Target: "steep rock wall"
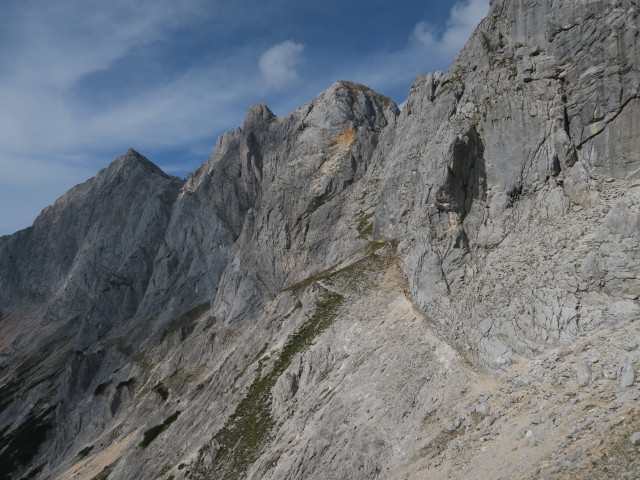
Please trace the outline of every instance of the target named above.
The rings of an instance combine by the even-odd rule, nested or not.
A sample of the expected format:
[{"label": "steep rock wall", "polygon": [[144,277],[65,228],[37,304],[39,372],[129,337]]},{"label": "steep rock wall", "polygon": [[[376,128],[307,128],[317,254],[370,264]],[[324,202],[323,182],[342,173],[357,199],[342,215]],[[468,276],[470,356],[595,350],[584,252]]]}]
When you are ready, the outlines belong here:
[{"label": "steep rock wall", "polygon": [[[638,178],[638,4],[633,1],[497,1],[448,72],[417,76],[402,112],[389,100],[361,85],[341,81],[286,117],[277,117],[263,105],[252,107],[242,127],[221,137],[211,158],[184,181],[167,176],[137,153],[130,151],[95,178],[73,189],[39,217],[31,228],[0,240],[2,383],[0,390],[0,469],[7,478],[239,478],[451,478],[454,470],[465,478],[526,478],[542,471],[577,478],[562,458],[598,458],[599,438],[612,425],[633,429],[637,351],[635,320],[640,316],[640,184]],[[555,432],[542,434],[536,402],[550,411],[544,423],[577,443],[557,442]],[[594,433],[580,406],[567,400],[583,401],[588,411],[606,408]],[[38,440],[28,452],[20,448],[26,435]],[[520,449],[517,466],[508,458],[513,444]],[[555,454],[558,465],[539,464]],[[527,425],[521,436],[512,425]]]},{"label": "steep rock wall", "polygon": [[[486,369],[498,370],[520,355],[530,356],[559,343],[567,342],[605,322],[623,324],[638,316],[637,306],[628,300],[640,294],[632,281],[623,289],[616,288],[614,278],[637,278],[637,248],[620,240],[636,238],[632,231],[621,234],[581,222],[575,214],[578,209],[593,210],[594,218],[602,218],[608,208],[599,202],[597,185],[609,179],[632,180],[638,177],[639,148],[635,126],[640,115],[636,109],[640,82],[638,59],[638,9],[635,2],[494,2],[487,18],[482,22],[448,73],[418,76],[398,122],[391,148],[377,152],[377,174],[384,181],[375,219],[376,233],[400,240],[400,251],[413,294],[421,310],[438,322],[449,339]],[[583,284],[591,279],[580,269],[594,249],[611,281],[595,294]],[[618,214],[620,223],[636,224],[637,197],[630,192]],[[514,254],[523,259],[516,264],[495,258],[514,259]],[[634,259],[622,266],[616,258]],[[597,241],[582,240],[597,235]]]}]

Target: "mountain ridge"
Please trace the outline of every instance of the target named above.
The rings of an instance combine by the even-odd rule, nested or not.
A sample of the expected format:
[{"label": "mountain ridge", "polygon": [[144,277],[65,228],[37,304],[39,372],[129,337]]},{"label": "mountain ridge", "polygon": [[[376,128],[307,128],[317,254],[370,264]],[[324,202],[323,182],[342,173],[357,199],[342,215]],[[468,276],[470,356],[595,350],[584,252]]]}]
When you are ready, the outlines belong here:
[{"label": "mountain ridge", "polygon": [[[353,82],[338,81],[303,106],[280,118],[261,103],[250,108],[242,126],[221,136],[211,157],[184,180],[167,175],[133,149],[50,207],[30,227],[0,241],[0,382],[0,458],[5,478],[274,478],[616,478],[639,469],[632,459],[637,421],[640,298],[640,189],[637,126],[640,79],[638,2],[599,0],[588,4],[543,0],[535,2],[495,2],[448,72],[418,75],[402,110],[385,97]],[[39,445],[25,452],[20,447],[25,432],[38,432]]]}]

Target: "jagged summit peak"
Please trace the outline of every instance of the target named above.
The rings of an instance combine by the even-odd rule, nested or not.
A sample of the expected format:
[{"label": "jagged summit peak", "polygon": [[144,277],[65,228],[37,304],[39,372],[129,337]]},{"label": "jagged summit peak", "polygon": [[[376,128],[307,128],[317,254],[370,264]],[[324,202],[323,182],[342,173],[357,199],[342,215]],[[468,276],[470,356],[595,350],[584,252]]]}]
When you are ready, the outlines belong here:
[{"label": "jagged summit peak", "polygon": [[[354,104],[372,102],[378,104],[382,110],[389,108],[397,115],[399,110],[395,102],[391,99],[365,85],[355,82],[343,80],[339,80],[330,85],[329,87],[322,91],[311,101],[296,110],[309,112],[311,110],[320,107],[324,116],[333,116],[324,110],[327,106],[339,104],[346,105],[350,111]],[[258,103],[251,106],[248,111],[242,126],[239,131],[248,129],[276,119],[277,117],[268,106],[262,103]],[[227,134],[220,136],[216,149],[220,148]],[[136,155],[140,155],[137,152],[133,151]],[[226,132],[231,134],[234,132]]]},{"label": "jagged summit peak", "polygon": [[334,128],[342,130],[350,123],[357,129],[359,125],[368,125],[368,128],[382,128],[387,125],[390,120],[399,114],[399,110],[396,104],[392,100],[364,85],[353,82],[341,80],[333,83],[330,87],[322,91],[310,102],[296,110],[293,115],[300,115],[305,126],[318,126],[322,128]]},{"label": "jagged summit peak", "polygon": [[249,108],[247,116],[262,116],[271,117],[276,115],[272,112],[268,106],[262,103],[258,103],[253,105]]},{"label": "jagged summit peak", "polygon": [[379,93],[367,86],[363,84],[357,82],[346,80],[338,80],[331,84],[331,86],[326,90],[328,91],[344,89],[344,88],[351,89],[361,90],[361,91],[377,95],[379,95]]},{"label": "jagged summit peak", "polygon": [[262,103],[260,103],[251,106],[248,111],[247,115],[244,122],[245,126],[253,124],[257,122],[269,121],[277,116],[269,109],[269,107]]},{"label": "jagged summit peak", "polygon": [[143,164],[150,164],[155,165],[150,160],[143,155],[139,153],[139,152],[132,148],[128,148],[124,154],[118,157],[115,161],[116,163],[120,158],[124,162],[129,162],[134,161]]},{"label": "jagged summit peak", "polygon": [[130,147],[124,154],[118,157],[107,167],[106,171],[115,173],[124,170],[144,169],[151,173],[158,174],[166,178],[172,177],[164,172],[154,163],[134,149]]},{"label": "jagged summit peak", "polygon": [[124,155],[127,156],[143,157],[141,154],[134,149],[132,148],[128,148]]},{"label": "jagged summit peak", "polygon": [[356,101],[360,95],[370,98],[374,98],[382,102],[387,105],[391,105],[395,106],[395,102],[388,97],[363,84],[351,81],[343,80],[339,80],[335,82],[327,89],[318,96],[325,94],[335,96],[344,93],[345,91]]}]

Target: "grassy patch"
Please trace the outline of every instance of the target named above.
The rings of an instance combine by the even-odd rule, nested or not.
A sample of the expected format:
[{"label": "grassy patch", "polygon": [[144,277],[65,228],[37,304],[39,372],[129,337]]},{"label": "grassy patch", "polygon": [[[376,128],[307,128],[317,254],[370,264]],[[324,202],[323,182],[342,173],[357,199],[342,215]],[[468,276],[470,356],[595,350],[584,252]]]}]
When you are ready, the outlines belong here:
[{"label": "grassy patch", "polygon": [[247,363],[240,373],[239,373],[235,376],[232,384],[235,389],[235,385],[239,379],[243,377],[250,365],[254,364],[255,362],[263,356],[266,351],[269,345],[265,343],[265,344],[261,350],[255,355],[251,361]]},{"label": "grassy patch", "polygon": [[143,435],[143,439],[139,445],[144,448],[145,448],[150,444],[165,430],[177,419],[181,412],[182,411],[177,411],[170,416],[161,424],[156,425],[145,431]]},{"label": "grassy patch", "polygon": [[141,371],[144,377],[148,376],[153,367],[153,365],[147,357],[146,352],[140,352],[133,357],[133,362]]},{"label": "grassy patch", "polygon": [[364,214],[362,211],[359,215],[357,227],[356,227],[359,234],[357,239],[366,239],[372,235],[374,226],[372,221],[369,220],[375,216],[375,212],[371,212],[368,214]]},{"label": "grassy patch", "polygon": [[606,439],[604,444],[599,447],[595,455],[590,456],[590,465],[574,478],[587,480],[616,480],[626,478],[638,478],[640,474],[640,456],[638,447],[630,441],[630,436],[640,428],[640,424],[637,410],[631,412],[627,418],[630,423],[625,423],[615,426],[611,426],[612,430]]},{"label": "grassy patch", "polygon": [[[295,356],[308,347],[334,322],[345,299],[339,292],[361,293],[374,285],[376,276],[390,256],[377,251],[387,245],[395,248],[397,244],[381,238],[369,243],[361,252],[362,258],[343,268],[333,267],[285,289],[298,296],[310,285],[321,280],[319,286],[323,289],[312,316],[291,336],[277,357],[271,360],[262,356],[266,349],[262,349],[259,355],[251,360],[250,365],[259,358],[254,380],[249,387],[246,396],[241,400],[223,428],[216,433],[210,443],[201,449],[199,457],[188,473],[188,478],[195,480],[215,479],[236,479],[258,458],[264,445],[270,440],[272,430],[275,426],[275,420],[271,417],[272,395],[273,389],[278,379],[290,366]],[[285,318],[303,305],[299,302]],[[236,382],[242,375],[246,368],[235,378]]]},{"label": "grassy patch", "polygon": [[309,286],[319,280],[322,280],[329,277],[333,273],[333,269],[329,269],[309,277],[295,284],[291,285],[282,291],[290,291],[294,293],[298,294],[305,290]]},{"label": "grassy patch", "polygon": [[222,331],[218,333],[218,338],[221,345],[227,345],[233,342],[239,337],[240,333],[237,327],[225,327]]},{"label": "grassy patch", "polygon": [[204,474],[222,479],[234,479],[258,458],[262,446],[269,440],[269,436],[275,422],[271,415],[271,394],[277,380],[290,365],[294,356],[313,343],[313,340],[327,328],[337,316],[339,308],[344,299],[342,295],[325,290],[317,304],[314,314],[297,332],[290,337],[270,371],[262,376],[263,360],[260,361],[256,377],[250,386],[247,395],[241,401],[222,429],[213,438],[217,450],[214,461]]},{"label": "grassy patch", "polygon": [[185,340],[193,331],[196,325],[196,321],[210,309],[210,302],[206,302],[199,305],[182,314],[175,320],[169,324],[165,331],[165,335],[177,332],[180,332],[180,336],[181,340]]},{"label": "grassy patch", "polygon": [[116,344],[116,349],[120,352],[127,357],[130,357],[134,352],[133,346],[120,342]]},{"label": "grassy patch", "polygon": [[[353,264],[342,269],[337,269],[335,266],[303,280],[284,289],[283,291],[290,291],[298,295],[302,292],[309,286],[318,281],[326,281],[351,268]],[[368,243],[363,250],[367,255],[371,255],[378,249],[390,243],[387,239],[381,237]],[[391,242],[394,248],[396,247],[396,242]]]},{"label": "grassy patch", "polygon": [[339,271],[339,275],[333,276],[326,280],[326,285],[331,286],[336,290],[341,291],[345,290],[355,293],[362,294],[375,285],[375,281],[372,281],[372,274],[379,271],[385,261],[385,256],[374,253],[378,248],[382,247],[387,243],[383,242],[371,242],[366,248],[371,251],[367,256],[351,264]]},{"label": "grassy patch", "polygon": [[168,473],[171,468],[171,465],[167,463],[166,463],[154,478],[155,479],[159,479],[161,478]]},{"label": "grassy patch", "polygon": [[464,433],[464,428],[459,428],[454,431],[450,432],[445,430],[441,431],[428,445],[421,450],[420,454],[423,456],[431,455],[433,457],[443,454],[442,453],[448,446],[450,442],[460,435]]}]

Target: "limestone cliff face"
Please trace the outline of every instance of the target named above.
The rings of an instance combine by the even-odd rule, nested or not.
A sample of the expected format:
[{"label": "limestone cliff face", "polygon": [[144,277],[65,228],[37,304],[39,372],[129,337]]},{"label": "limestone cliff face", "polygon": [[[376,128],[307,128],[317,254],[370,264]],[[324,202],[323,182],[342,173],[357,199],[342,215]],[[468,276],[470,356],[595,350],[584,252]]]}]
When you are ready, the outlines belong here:
[{"label": "limestone cliff face", "polygon": [[[3,239],[0,254],[3,260],[0,266],[1,301],[4,327],[11,323],[15,331],[3,346],[22,346],[38,330],[68,330],[78,350],[85,349],[103,336],[115,325],[133,315],[145,293],[152,273],[155,254],[164,236],[174,200],[183,181],[166,175],[157,167],[133,150],[129,150],[94,178],[74,188],[44,210],[31,227]],[[27,320],[33,323],[27,328],[15,327]],[[42,340],[35,334],[36,343]]]},{"label": "limestone cliff face", "polygon": [[340,81],[286,117],[276,117],[265,105],[252,106],[242,127],[221,137],[212,156],[185,180],[167,176],[137,152],[129,151],[92,179],[72,189],[38,217],[31,228],[0,238],[0,478],[120,479],[297,478],[613,478],[639,470],[628,436],[638,426],[636,365],[640,357],[640,195],[639,16],[635,0],[496,1],[448,72],[417,76],[402,112],[391,100],[361,85]]},{"label": "limestone cliff face", "polygon": [[[496,2],[448,73],[418,76],[397,126],[390,150],[378,152],[382,190],[376,213],[376,233],[401,240],[399,248],[417,305],[441,324],[452,342],[471,353],[474,361],[496,370],[519,355],[530,356],[560,342],[569,341],[602,323],[630,321],[640,313],[635,303],[628,300],[639,295],[637,282],[617,280],[636,276],[636,229],[620,230],[597,227],[596,217],[601,219],[611,206],[602,204],[598,186],[610,178],[630,182],[639,177],[640,146],[637,138],[639,73],[638,56],[638,8],[636,2]],[[617,205],[620,224],[637,225],[637,196],[629,190]],[[594,271],[580,266],[593,261],[604,278],[593,278]],[[590,234],[599,236],[596,244],[584,240]]]}]

